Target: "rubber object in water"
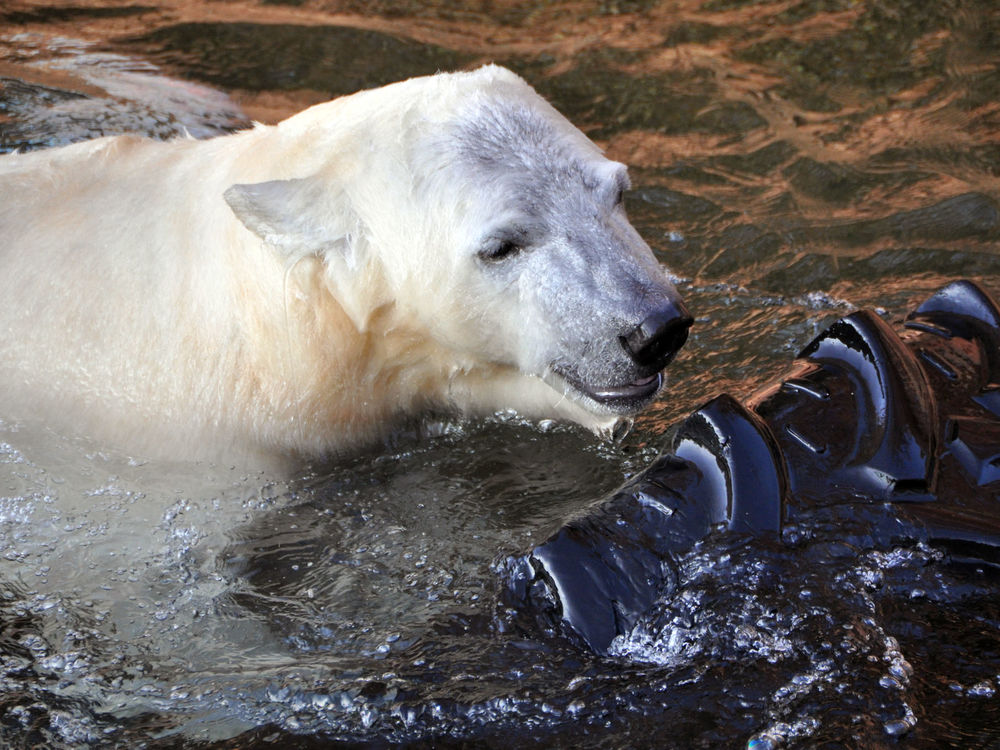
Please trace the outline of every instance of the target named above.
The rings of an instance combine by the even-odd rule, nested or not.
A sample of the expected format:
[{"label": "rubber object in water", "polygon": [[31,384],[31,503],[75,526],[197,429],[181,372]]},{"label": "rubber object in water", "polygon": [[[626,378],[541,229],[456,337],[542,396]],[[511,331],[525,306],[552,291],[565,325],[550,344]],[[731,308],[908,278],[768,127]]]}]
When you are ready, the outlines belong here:
[{"label": "rubber object in water", "polygon": [[861,310],[837,321],[801,351],[788,376],[741,403],[726,394],[709,401],[676,427],[670,450],[609,497],[568,520],[544,542],[501,563],[505,603],[545,631],[557,631],[598,653],[606,653],[616,636],[627,634],[646,609],[677,586],[676,558],[713,532],[781,538],[782,527],[811,509],[848,505],[886,509],[897,524],[893,532],[948,548],[953,555],[1000,565],[1000,308],[984,289],[970,281],[957,281],[940,290],[911,313],[899,333],[873,312]]}]

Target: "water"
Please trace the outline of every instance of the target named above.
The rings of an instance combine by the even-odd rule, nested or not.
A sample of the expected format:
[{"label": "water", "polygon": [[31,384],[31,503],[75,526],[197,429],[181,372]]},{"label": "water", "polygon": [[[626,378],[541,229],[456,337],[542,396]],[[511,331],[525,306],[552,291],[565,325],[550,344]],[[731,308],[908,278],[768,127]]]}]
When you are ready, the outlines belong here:
[{"label": "water", "polygon": [[675,276],[697,320],[685,351],[670,369],[672,388],[620,444],[603,443],[571,427],[523,424],[511,416],[470,424],[439,424],[348,460],[304,468],[292,477],[245,473],[227,466],[148,463],[10,421],[0,422],[0,742],[15,747],[88,745],[170,747],[324,746],[325,741],[597,747],[863,746],[990,747],[1000,744],[1000,579],[990,566],[956,562],[923,545],[874,550],[864,543],[866,519],[816,517],[778,543],[707,539],[680,562],[678,593],[653,609],[609,659],[593,657],[556,638],[522,630],[497,601],[495,561],[542,538],[562,520],[649,463],[670,424],[722,390],[741,398],[781,372],[793,355],[831,320],[857,307],[872,307],[892,321],[946,280],[968,275],[1000,291],[1000,104],[1000,13],[991,2],[793,1],[359,3],[165,0],[129,5],[8,3],[0,11],[0,149],[37,148],[117,132],[206,137],[260,120],[270,123],[316,101],[399,78],[494,60],[516,69],[633,173],[627,207],[637,227]]}]

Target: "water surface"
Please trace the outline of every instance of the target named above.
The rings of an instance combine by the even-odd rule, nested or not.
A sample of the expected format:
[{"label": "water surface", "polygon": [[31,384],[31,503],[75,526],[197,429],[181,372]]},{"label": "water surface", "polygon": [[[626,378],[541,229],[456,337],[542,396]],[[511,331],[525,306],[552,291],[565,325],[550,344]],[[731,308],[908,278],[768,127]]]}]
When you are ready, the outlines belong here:
[{"label": "water surface", "polygon": [[612,2],[406,2],[201,0],[14,2],[0,8],[0,150],[40,148],[110,133],[208,137],[259,121],[274,122],[313,102],[410,76],[498,61],[516,70],[633,173],[627,207],[635,225],[674,274],[697,320],[687,347],[670,371],[671,389],[620,444],[604,443],[572,427],[525,424],[512,417],[436,426],[355,458],[304,468],[293,477],[246,474],[226,466],[153,464],[19,424],[0,421],[0,740],[13,747],[325,746],[326,741],[586,747],[853,746],[984,747],[1000,744],[1000,581],[992,567],[960,564],[925,546],[870,551],[850,519],[831,518],[799,533],[796,545],[709,539],[683,560],[678,595],[655,608],[611,658],[598,659],[546,634],[521,631],[496,599],[496,560],[525,547],[652,460],[670,424],[722,390],[743,397],[780,373],[798,350],[835,317],[865,305],[894,321],[943,282],[967,275],[1000,292],[1000,104],[1000,11],[989,1],[868,0]]}]

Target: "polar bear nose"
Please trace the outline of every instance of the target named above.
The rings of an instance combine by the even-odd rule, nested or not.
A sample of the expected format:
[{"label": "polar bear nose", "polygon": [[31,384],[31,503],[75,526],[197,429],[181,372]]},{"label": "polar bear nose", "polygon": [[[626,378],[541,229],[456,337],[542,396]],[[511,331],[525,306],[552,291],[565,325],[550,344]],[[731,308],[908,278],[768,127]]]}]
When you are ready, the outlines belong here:
[{"label": "polar bear nose", "polygon": [[652,373],[662,370],[672,359],[687,340],[688,331],[693,321],[683,302],[670,302],[650,314],[628,334],[620,337],[622,345],[633,361],[642,368]]}]

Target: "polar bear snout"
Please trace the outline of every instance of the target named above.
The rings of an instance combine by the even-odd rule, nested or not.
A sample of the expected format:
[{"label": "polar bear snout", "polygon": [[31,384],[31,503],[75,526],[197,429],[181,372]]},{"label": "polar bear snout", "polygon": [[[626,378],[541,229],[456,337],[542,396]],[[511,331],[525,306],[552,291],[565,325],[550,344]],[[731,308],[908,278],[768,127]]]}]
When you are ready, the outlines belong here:
[{"label": "polar bear snout", "polygon": [[667,366],[687,340],[688,332],[693,320],[683,303],[678,300],[668,302],[648,315],[629,334],[619,337],[622,347],[644,375],[651,376]]},{"label": "polar bear snout", "polygon": [[600,336],[577,342],[581,346],[574,359],[558,359],[549,366],[549,371],[555,375],[567,393],[575,393],[587,408],[599,414],[632,415],[648,405],[663,389],[666,379],[662,372],[674,358],[687,339],[693,320],[687,309],[674,292],[666,299],[661,299],[651,311],[649,307],[637,314],[642,320],[624,335]]}]

